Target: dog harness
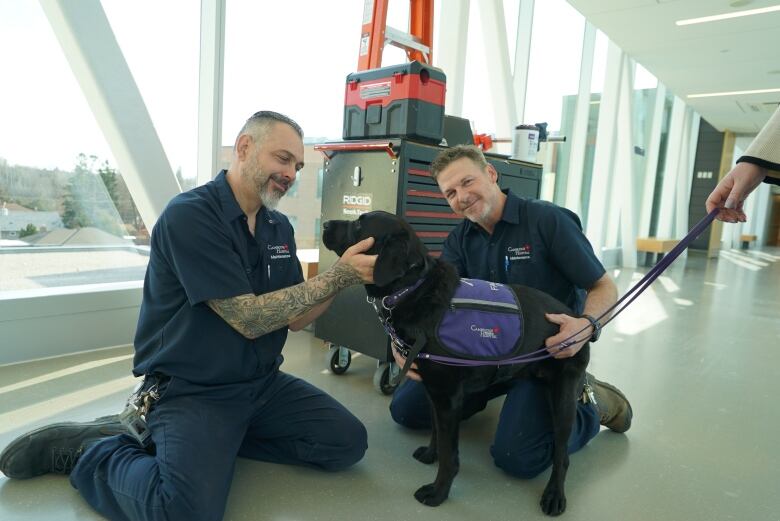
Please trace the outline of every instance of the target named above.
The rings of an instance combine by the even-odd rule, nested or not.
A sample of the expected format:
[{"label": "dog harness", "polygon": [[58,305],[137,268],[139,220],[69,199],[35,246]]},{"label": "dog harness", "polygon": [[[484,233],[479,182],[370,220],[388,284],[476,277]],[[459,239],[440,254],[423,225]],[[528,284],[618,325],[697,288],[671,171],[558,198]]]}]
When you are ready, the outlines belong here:
[{"label": "dog harness", "polygon": [[439,344],[453,357],[441,357],[420,352],[424,342],[424,337],[419,337],[412,347],[398,335],[392,324],[392,310],[406,295],[416,290],[421,285],[423,278],[413,285],[385,297],[378,304],[374,298],[366,298],[374,307],[381,323],[392,340],[393,348],[399,351],[407,358],[406,371],[414,358],[418,356],[446,363],[450,361],[472,362],[478,364],[513,359],[520,348],[523,329],[522,311],[513,291],[507,285],[480,280],[462,278],[450,302],[450,307],[443,315],[436,327],[436,334]]},{"label": "dog harness", "polygon": [[523,334],[523,318],[521,309],[514,293],[509,287],[503,284],[474,279],[462,278],[450,302],[450,309],[445,312],[437,325],[436,335],[440,345],[453,356],[473,360],[499,360],[512,357],[519,350]]}]

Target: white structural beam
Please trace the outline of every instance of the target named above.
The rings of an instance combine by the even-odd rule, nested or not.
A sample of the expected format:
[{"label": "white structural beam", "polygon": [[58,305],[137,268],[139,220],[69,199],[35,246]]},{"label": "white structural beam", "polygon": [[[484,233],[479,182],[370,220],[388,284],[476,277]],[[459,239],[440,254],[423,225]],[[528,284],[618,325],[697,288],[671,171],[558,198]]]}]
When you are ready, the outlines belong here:
[{"label": "white structural beam", "polygon": [[512,72],[516,115],[515,121],[519,124],[524,123],[524,113],[527,91],[527,85],[533,22],[534,0],[520,0],[518,16],[513,73]]},{"label": "white structural beam", "polygon": [[652,211],[658,167],[661,134],[663,127],[663,118],[666,96],[666,87],[659,81],[657,85],[650,132],[645,165],[645,171],[643,188],[641,194],[641,201],[638,230],[638,236],[645,237],[649,236]]},{"label": "white structural beam", "polygon": [[502,0],[485,0],[479,3],[485,49],[491,98],[493,104],[495,116],[495,129],[497,137],[505,137],[510,136],[516,124],[516,110],[510,70],[507,37]]},{"label": "white structural beam", "polygon": [[216,175],[220,163],[223,96],[225,20],[225,0],[201,0],[200,31],[199,97],[198,102],[198,140],[197,185],[205,184]]},{"label": "white structural beam", "polygon": [[632,119],[634,91],[633,83],[635,66],[627,55],[623,53],[619,87],[616,146],[615,171],[613,175],[614,193],[617,199],[616,210],[615,214],[620,218],[610,219],[608,226],[614,229],[615,235],[619,235],[622,252],[622,266],[635,268],[637,263],[634,197],[634,182],[635,174],[634,170],[633,151],[634,144]]},{"label": "white structural beam", "polygon": [[569,168],[565,196],[565,206],[577,214],[581,214],[582,188],[587,140],[587,130],[591,106],[591,87],[595,48],[596,32],[596,27],[586,21],[584,31],[579,80],[578,94],[576,102],[573,132],[569,139],[570,147]]},{"label": "white structural beam", "polygon": [[665,158],[665,163],[658,217],[656,236],[662,238],[672,238],[673,230],[675,203],[674,197],[677,184],[677,176],[680,169],[680,163],[683,139],[687,137],[685,133],[686,107],[684,103],[679,97],[675,96],[673,103],[669,127],[667,146]]},{"label": "white structural beam", "polygon": [[606,219],[608,203],[608,194],[612,192],[610,188],[616,137],[616,124],[620,78],[621,69],[623,61],[623,51],[610,40],[608,44],[607,62],[604,85],[600,103],[595,154],[591,183],[586,230],[586,234],[594,248],[596,255],[601,258],[601,251],[605,244]]},{"label": "white structural beam", "polygon": [[[634,143],[632,119],[633,114],[630,108],[624,111],[626,84],[624,80],[628,74],[628,80],[632,86],[635,72],[635,65],[626,54],[622,52],[621,57],[620,74],[618,82],[615,144],[610,188],[611,200],[606,213],[604,246],[611,249],[619,246],[619,237],[621,229],[621,216],[627,202],[623,199],[628,195],[622,190],[622,183],[626,174],[634,176],[632,156]],[[630,93],[633,99],[633,92]]]},{"label": "white structural beam", "polygon": [[770,229],[771,209],[772,194],[770,185],[766,183],[762,183],[756,190],[756,192],[749,204],[746,212],[747,218],[747,228],[746,233],[757,235],[757,240],[756,245],[760,247],[765,244]]},{"label": "white structural beam", "polygon": [[39,0],[49,21],[98,124],[106,139],[145,225],[150,231],[166,204],[180,189],[138,88],[121,51],[99,0]]},{"label": "white structural beam", "polygon": [[438,40],[434,55],[434,60],[437,66],[442,69],[447,78],[447,93],[445,101],[445,114],[462,117],[463,107],[465,76],[465,67],[468,37],[469,11],[470,5],[469,0],[449,0],[441,3],[441,12],[439,25]]}]

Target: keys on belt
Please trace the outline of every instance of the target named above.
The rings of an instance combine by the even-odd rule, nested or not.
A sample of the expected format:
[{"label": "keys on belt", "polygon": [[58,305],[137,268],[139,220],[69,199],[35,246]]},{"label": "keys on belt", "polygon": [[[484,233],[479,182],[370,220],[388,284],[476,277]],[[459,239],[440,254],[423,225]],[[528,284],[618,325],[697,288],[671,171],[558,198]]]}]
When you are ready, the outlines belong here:
[{"label": "keys on belt", "polygon": [[586,381],[584,385],[582,393],[580,399],[583,403],[591,403],[597,406],[597,403],[593,389],[589,382]]},{"label": "keys on belt", "polygon": [[160,397],[157,383],[153,384],[144,390],[147,376],[136,388],[128,399],[126,407],[120,415],[119,420],[137,440],[143,447],[147,447],[151,442],[151,434],[147,426],[146,418],[152,406]]}]

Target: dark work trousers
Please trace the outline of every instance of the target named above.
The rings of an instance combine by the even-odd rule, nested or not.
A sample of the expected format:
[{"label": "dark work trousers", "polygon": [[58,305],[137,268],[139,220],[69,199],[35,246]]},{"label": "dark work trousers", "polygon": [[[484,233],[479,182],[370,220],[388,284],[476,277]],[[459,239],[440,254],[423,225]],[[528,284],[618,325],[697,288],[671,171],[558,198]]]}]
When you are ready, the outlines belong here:
[{"label": "dark work trousers", "polygon": [[[529,379],[520,379],[512,383],[510,388],[499,393],[468,397],[463,407],[463,419],[467,418],[484,409],[490,399],[506,392],[506,396],[500,415],[493,444],[490,451],[496,465],[510,474],[522,478],[533,478],[552,465],[553,437],[550,408],[542,382]],[[391,415],[396,422],[409,428],[422,429],[431,427],[431,408],[423,384],[407,379],[395,391],[390,407]],[[578,402],[575,422],[568,444],[569,455],[585,446],[600,430],[600,417],[594,405]]]},{"label": "dark work trousers", "polygon": [[367,433],[361,422],[334,399],[305,381],[279,371],[273,371],[269,376],[246,383],[223,385],[197,385],[175,378],[160,386],[162,396],[147,417],[154,444],[145,450],[129,435],[113,436],[90,446],[80,458],[70,477],[71,483],[94,509],[111,520],[220,520],[223,516],[237,456],[268,462],[308,466],[330,471],[343,469],[361,460],[367,448]]}]

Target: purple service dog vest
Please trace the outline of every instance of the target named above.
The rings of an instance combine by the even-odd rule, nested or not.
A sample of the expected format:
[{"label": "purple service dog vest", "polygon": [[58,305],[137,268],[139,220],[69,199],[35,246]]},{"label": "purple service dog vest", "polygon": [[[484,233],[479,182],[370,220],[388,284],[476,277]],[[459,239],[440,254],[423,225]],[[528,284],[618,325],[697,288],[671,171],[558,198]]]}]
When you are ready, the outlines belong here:
[{"label": "purple service dog vest", "polygon": [[477,360],[483,359],[498,360],[514,356],[520,347],[522,337],[523,321],[522,313],[513,291],[507,285],[480,280],[462,278],[451,300],[451,307],[443,316],[437,328],[437,337],[442,347],[456,357]]}]

